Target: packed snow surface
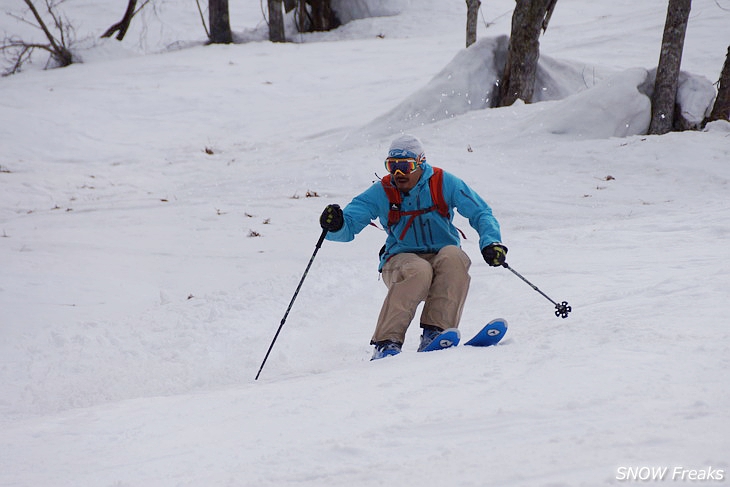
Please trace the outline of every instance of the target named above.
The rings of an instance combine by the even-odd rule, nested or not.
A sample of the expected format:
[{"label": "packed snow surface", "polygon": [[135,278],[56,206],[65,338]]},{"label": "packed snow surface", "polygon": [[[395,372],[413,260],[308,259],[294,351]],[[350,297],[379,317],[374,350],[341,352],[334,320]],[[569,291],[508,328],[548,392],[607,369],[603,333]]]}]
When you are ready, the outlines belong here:
[{"label": "packed snow surface", "polygon": [[[730,475],[730,299],[730,123],[716,121],[703,130],[647,137],[650,103],[640,88],[658,61],[667,2],[561,0],[541,41],[540,102],[485,109],[498,46],[510,31],[512,0],[482,2],[478,45],[464,50],[465,3],[461,0],[352,1],[343,26],[333,32],[291,36],[295,43],[270,44],[258,2],[231,2],[231,23],[239,44],[208,46],[196,7],[184,0],[168,0],[142,12],[123,42],[97,38],[123,14],[119,2],[69,0],[61,5],[76,29],[76,55],[85,62],[45,72],[40,56],[21,73],[0,81],[0,486],[40,486],[587,486],[629,484],[649,468],[665,468],[664,481],[695,485],[699,476],[724,483]],[[384,232],[369,226],[350,244],[325,242],[316,256],[258,382],[254,378],[320,237],[319,214],[327,203],[345,204],[385,172],[382,164],[389,142],[404,130],[422,139],[430,163],[461,176],[489,202],[500,222],[510,265],[556,301],[568,300],[573,310],[568,319],[555,318],[552,304],[506,269],[488,267],[481,258],[475,233],[462,218],[455,223],[468,235],[462,246],[473,260],[471,289],[460,328],[465,340],[496,316],[509,321],[509,332],[499,346],[416,353],[419,329],[413,324],[401,355],[370,363],[370,337],[386,290],[376,269]],[[685,43],[681,96],[696,117],[705,114],[728,47],[729,6],[725,0],[694,0]],[[6,34],[39,35],[14,17],[2,16],[0,27]]]}]

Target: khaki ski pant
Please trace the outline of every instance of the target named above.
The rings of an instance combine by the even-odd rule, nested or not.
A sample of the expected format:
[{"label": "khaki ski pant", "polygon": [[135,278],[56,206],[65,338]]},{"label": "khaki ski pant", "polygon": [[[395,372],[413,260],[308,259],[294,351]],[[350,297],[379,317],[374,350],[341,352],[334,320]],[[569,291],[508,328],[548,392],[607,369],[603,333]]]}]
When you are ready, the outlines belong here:
[{"label": "khaki ski pant", "polygon": [[388,293],[383,304],[371,344],[386,340],[403,343],[408,328],[420,303],[425,301],[420,323],[444,329],[458,327],[467,295],[470,282],[469,270],[471,262],[467,254],[457,246],[446,246],[437,253],[422,254],[406,253],[398,254],[389,259],[382,269],[382,278],[388,289]]}]

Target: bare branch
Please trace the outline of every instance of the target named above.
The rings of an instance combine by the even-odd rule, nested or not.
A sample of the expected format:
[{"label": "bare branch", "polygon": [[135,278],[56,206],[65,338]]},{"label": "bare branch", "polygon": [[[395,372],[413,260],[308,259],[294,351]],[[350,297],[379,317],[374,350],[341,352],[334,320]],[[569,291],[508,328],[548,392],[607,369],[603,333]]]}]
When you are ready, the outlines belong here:
[{"label": "bare branch", "polygon": [[[22,40],[15,38],[6,39],[0,47],[0,51],[5,55],[5,58],[10,60],[10,66],[2,74],[2,76],[8,76],[17,73],[25,63],[29,61],[32,53],[36,48],[50,52],[50,46],[46,44],[28,43],[24,43]],[[9,56],[6,54],[12,50],[13,54]]]},{"label": "bare branch", "polygon": [[547,6],[545,15],[544,19],[542,23],[542,27],[543,33],[545,33],[554,10],[557,0],[551,0],[548,6]]},{"label": "bare branch", "polygon": [[196,0],[196,2],[200,16],[206,35],[207,38],[210,38],[210,33],[205,21],[204,15],[199,0]]},{"label": "bare branch", "polygon": [[58,30],[58,38],[53,34],[35,6],[32,0],[23,0],[35,19],[35,23],[10,13],[8,15],[41,30],[48,41],[48,44],[29,42],[17,37],[5,38],[0,48],[0,52],[4,54],[5,60],[10,62],[10,66],[3,72],[3,76],[17,73],[24,64],[29,61],[34,50],[38,49],[48,52],[50,56],[49,65],[51,60],[56,65],[61,67],[70,65],[73,61],[73,55],[67,46],[74,31],[73,27],[55,8],[66,0],[44,0],[45,6],[53,23],[52,27]]},{"label": "bare branch", "polygon": [[33,14],[39,27],[42,29],[45,34],[51,45],[55,48],[57,47],[56,40],[50,32],[47,27],[45,23],[39,14],[33,3],[29,0],[23,0],[29,8]]},{"label": "bare branch", "polygon": [[[31,0],[24,0],[24,1],[35,17],[38,24],[43,31],[49,41],[51,48],[52,57],[62,66],[66,66],[72,64],[72,56],[69,50],[66,48],[64,43],[59,44],[59,42],[51,33]],[[57,28],[61,29],[62,34],[63,24],[56,15],[51,12],[52,18],[53,18]],[[49,0],[46,0],[46,4],[49,10],[52,11],[53,7]]]},{"label": "bare branch", "polygon": [[730,11],[730,9],[722,7],[719,2],[718,0],[715,0],[716,5],[722,10],[726,11]]},{"label": "bare branch", "polygon": [[6,12],[6,14],[12,18],[16,19],[18,21],[26,24],[36,29],[42,30],[41,29],[36,23],[34,23],[29,21],[23,17],[12,12]]},{"label": "bare branch", "polygon": [[121,20],[108,28],[101,37],[104,38],[108,38],[112,36],[114,32],[118,32],[116,39],[122,41],[134,16],[142,10],[151,0],[146,0],[136,9],[137,0],[129,0],[127,8]]}]

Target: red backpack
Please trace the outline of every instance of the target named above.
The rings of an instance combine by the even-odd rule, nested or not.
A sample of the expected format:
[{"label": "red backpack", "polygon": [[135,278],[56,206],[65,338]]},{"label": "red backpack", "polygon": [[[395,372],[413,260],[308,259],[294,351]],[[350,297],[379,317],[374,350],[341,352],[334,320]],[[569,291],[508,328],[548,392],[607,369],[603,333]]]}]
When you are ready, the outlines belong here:
[{"label": "red backpack", "polygon": [[450,217],[449,208],[444,198],[443,191],[443,170],[433,166],[433,174],[429,180],[429,186],[433,205],[427,208],[408,211],[401,211],[402,196],[400,192],[391,182],[391,174],[384,176],[381,180],[382,185],[390,204],[388,216],[388,226],[391,227],[399,222],[402,216],[410,216],[410,217],[399,237],[400,241],[404,238],[408,230],[417,216],[433,211],[437,211],[442,216],[446,218]]}]

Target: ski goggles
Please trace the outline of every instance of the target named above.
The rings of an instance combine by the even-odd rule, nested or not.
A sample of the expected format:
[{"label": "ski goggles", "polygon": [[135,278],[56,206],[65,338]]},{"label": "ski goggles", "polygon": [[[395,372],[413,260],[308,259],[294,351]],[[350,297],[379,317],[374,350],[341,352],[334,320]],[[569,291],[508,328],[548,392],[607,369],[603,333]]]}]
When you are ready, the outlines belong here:
[{"label": "ski goggles", "polygon": [[420,164],[419,160],[412,158],[394,158],[390,157],[385,160],[385,167],[388,172],[393,175],[397,174],[399,172],[405,175],[409,174],[417,170]]}]

